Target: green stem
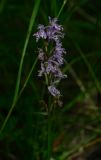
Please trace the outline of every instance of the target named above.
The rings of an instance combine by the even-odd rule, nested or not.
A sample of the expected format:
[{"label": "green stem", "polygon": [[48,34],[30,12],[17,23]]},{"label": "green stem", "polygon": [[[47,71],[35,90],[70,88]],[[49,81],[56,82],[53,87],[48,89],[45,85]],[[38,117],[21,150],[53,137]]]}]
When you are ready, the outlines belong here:
[{"label": "green stem", "polygon": [[37,0],[33,9],[32,15],[30,21],[28,30],[24,46],[22,53],[21,61],[20,62],[18,74],[17,79],[15,90],[15,92],[12,105],[8,113],[6,118],[5,119],[1,128],[0,133],[0,135],[3,130],[9,118],[10,117],[13,110],[17,101],[18,97],[20,82],[21,78],[21,74],[24,60],[25,55],[28,44],[32,29],[34,23],[38,10],[40,2],[40,0]]},{"label": "green stem", "polygon": [[50,160],[51,156],[51,112],[49,112],[48,115],[48,160]]},{"label": "green stem", "polygon": [[19,68],[17,80],[15,91],[14,100],[13,98],[13,102],[14,104],[18,95],[20,83],[21,77],[22,68],[25,55],[29,40],[32,30],[33,25],[38,11],[39,3],[40,5],[40,0],[39,0],[37,1],[36,2],[36,3],[33,9],[32,15],[30,21],[28,30],[25,42],[24,47],[22,53],[22,55]]},{"label": "green stem", "polygon": [[49,83],[48,79],[48,76],[45,72],[45,80],[47,87]]},{"label": "green stem", "polygon": [[57,19],[59,17],[67,1],[68,0],[64,0],[59,12],[57,16]]},{"label": "green stem", "polygon": [[17,102],[25,88],[28,82],[30,77],[37,62],[38,58],[35,59],[37,60],[35,60],[33,65],[28,75],[22,88],[20,91],[18,96],[12,105],[7,115],[7,116],[4,121],[0,130],[0,134],[1,134],[10,116],[13,110],[13,109],[15,106]]}]

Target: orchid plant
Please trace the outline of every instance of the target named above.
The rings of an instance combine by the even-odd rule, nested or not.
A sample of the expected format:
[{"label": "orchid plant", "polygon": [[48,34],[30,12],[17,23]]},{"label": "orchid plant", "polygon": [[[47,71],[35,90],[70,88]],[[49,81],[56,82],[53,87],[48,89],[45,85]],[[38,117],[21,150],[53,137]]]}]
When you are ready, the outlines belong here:
[{"label": "orchid plant", "polygon": [[62,105],[62,101],[60,99],[61,95],[60,91],[57,87],[57,86],[61,79],[68,77],[62,72],[61,67],[64,64],[65,60],[63,56],[67,53],[66,52],[62,45],[61,39],[64,38],[63,28],[61,24],[60,26],[58,23],[58,19],[49,17],[49,24],[46,26],[45,26],[41,24],[38,25],[38,30],[34,35],[35,38],[36,36],[36,42],[40,42],[38,41],[40,40],[44,42],[43,48],[38,48],[38,58],[40,62],[40,69],[38,72],[38,76],[40,77],[44,76],[48,91],[53,98],[54,100],[47,105],[48,107],[48,145],[48,160],[50,160],[51,156],[51,141],[50,137],[51,127],[52,126],[51,121],[51,112],[53,104],[57,104],[56,103],[60,106]]},{"label": "orchid plant", "polygon": [[61,38],[63,38],[64,37],[63,28],[62,26],[58,24],[58,22],[57,18],[53,18],[49,17],[49,25],[45,26],[41,24],[38,25],[38,30],[34,35],[36,38],[36,42],[37,42],[41,39],[45,40],[44,41],[44,48],[38,48],[39,55],[38,56],[39,61],[40,59],[41,65],[41,69],[39,70],[38,77],[45,76],[47,86],[48,90],[53,97],[59,100],[59,99],[61,95],[60,91],[58,90],[56,86],[60,81],[62,79],[67,77],[67,75],[63,74],[61,70],[61,66],[63,65],[65,61],[63,57],[64,54],[66,54],[66,52],[64,48],[62,46]]}]

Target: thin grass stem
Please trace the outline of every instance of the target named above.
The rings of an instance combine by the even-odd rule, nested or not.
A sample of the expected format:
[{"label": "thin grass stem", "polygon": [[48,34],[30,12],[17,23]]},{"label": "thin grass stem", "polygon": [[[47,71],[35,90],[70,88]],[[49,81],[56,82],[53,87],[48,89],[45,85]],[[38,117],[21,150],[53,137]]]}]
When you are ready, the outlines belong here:
[{"label": "thin grass stem", "polygon": [[35,60],[33,65],[27,77],[23,86],[18,95],[18,96],[15,101],[12,105],[7,115],[7,117],[6,117],[4,122],[0,130],[0,134],[2,132],[7,122],[10,117],[13,110],[17,102],[24,90],[30,78],[35,66],[37,62],[38,58],[35,59],[37,60]]},{"label": "thin grass stem", "polygon": [[29,40],[32,30],[33,25],[35,21],[35,19],[37,15],[40,2],[40,0],[37,0],[33,9],[32,16],[31,16],[29,25],[27,34],[24,46],[22,53],[21,61],[20,62],[18,74],[17,79],[15,90],[13,101],[12,105],[5,119],[1,128],[0,133],[2,132],[5,127],[8,120],[9,119],[14,108],[18,98],[18,94],[20,85],[21,76],[23,64],[25,55]]},{"label": "thin grass stem", "polygon": [[68,0],[64,0],[59,12],[57,16],[57,19],[59,17],[67,1]]}]

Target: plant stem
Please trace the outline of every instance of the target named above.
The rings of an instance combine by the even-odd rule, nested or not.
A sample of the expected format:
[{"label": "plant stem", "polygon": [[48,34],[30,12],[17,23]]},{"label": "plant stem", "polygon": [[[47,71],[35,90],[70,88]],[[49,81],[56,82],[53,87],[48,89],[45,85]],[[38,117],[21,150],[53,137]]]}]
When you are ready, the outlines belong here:
[{"label": "plant stem", "polygon": [[64,0],[59,12],[57,16],[57,19],[59,17],[67,1],[68,0]]},{"label": "plant stem", "polygon": [[16,99],[13,103],[4,121],[0,130],[0,135],[3,130],[12,112],[14,107],[15,107],[16,104],[21,95],[25,88],[27,84],[32,73],[37,62],[38,58],[36,58],[29,73],[22,88],[19,93],[17,98]]},{"label": "plant stem", "polygon": [[48,160],[50,160],[51,156],[52,146],[51,147],[52,141],[51,137],[52,135],[52,110],[51,112],[52,100],[50,95],[49,97],[49,101],[48,104],[49,102],[48,109],[48,123],[47,121],[48,127],[48,155],[47,153],[48,157]]},{"label": "plant stem", "polygon": [[5,127],[7,122],[10,117],[13,110],[17,101],[19,93],[20,82],[21,78],[22,69],[25,55],[29,40],[32,30],[33,25],[35,21],[35,19],[37,15],[40,2],[40,0],[37,0],[33,9],[32,15],[30,21],[28,30],[24,46],[22,53],[21,59],[20,62],[18,74],[17,79],[15,90],[13,101],[12,105],[4,121],[2,127],[1,125],[0,133],[1,135],[1,133]]},{"label": "plant stem", "polygon": [[50,160],[51,156],[51,112],[49,112],[48,115],[48,160]]}]

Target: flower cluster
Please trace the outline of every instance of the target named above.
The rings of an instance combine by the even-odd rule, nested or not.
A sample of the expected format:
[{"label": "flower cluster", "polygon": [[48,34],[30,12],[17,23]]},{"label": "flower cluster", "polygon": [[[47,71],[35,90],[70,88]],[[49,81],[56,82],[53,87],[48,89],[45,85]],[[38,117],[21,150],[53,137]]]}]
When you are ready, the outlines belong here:
[{"label": "flower cluster", "polygon": [[63,56],[66,52],[65,50],[62,46],[61,38],[65,37],[64,36],[63,31],[63,27],[56,22],[58,22],[57,18],[53,18],[53,19],[49,17],[49,25],[45,26],[40,24],[38,27],[38,31],[33,35],[36,37],[36,42],[37,42],[41,39],[45,41],[44,49],[38,48],[39,53],[38,57],[41,63],[41,70],[40,68],[38,76],[43,76],[44,74],[47,79],[48,83],[48,89],[52,96],[53,95],[55,97],[60,97],[60,91],[56,88],[56,84],[63,78],[68,77],[62,73],[61,69],[60,68],[62,64],[63,66],[64,60]]}]

